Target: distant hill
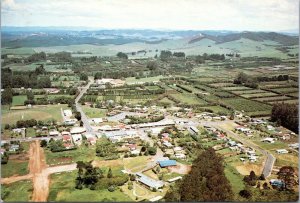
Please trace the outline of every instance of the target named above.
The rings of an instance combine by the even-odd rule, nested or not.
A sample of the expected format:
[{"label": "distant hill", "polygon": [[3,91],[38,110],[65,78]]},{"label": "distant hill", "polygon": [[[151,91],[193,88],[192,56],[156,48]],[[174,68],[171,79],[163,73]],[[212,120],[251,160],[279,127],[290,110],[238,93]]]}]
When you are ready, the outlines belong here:
[{"label": "distant hill", "polygon": [[106,45],[111,44],[116,45],[120,45],[138,42],[149,44],[159,44],[169,40],[176,42],[176,40],[186,40],[186,43],[191,45],[204,39],[212,40],[216,44],[220,44],[228,42],[233,42],[242,39],[247,39],[258,42],[262,42],[266,40],[273,41],[284,46],[298,45],[298,36],[294,36],[282,33],[268,32],[241,32],[225,30],[216,31],[212,30],[205,30],[201,31],[193,30],[173,31],[155,30],[145,30],[125,29],[107,30],[109,29],[99,30],[94,30],[82,28],[76,28],[68,27],[64,28],[56,27],[9,27],[3,27],[1,32],[2,36],[1,39],[2,47],[14,48],[17,47],[40,47],[63,46],[88,44],[93,45]]},{"label": "distant hill", "polygon": [[286,46],[297,45],[299,42],[298,36],[293,36],[272,32],[244,32],[240,33],[235,33],[224,35],[218,36],[214,36],[205,34],[196,38],[190,40],[189,43],[191,44],[206,38],[214,41],[218,44],[239,40],[243,38],[255,41],[257,41],[261,42],[267,40],[273,41]]}]

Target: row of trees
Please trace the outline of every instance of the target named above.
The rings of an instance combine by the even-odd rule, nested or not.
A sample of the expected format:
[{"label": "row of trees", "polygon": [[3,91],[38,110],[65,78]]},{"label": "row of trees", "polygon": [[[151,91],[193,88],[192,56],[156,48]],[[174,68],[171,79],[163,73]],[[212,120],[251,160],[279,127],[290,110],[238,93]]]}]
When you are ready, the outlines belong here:
[{"label": "row of trees", "polygon": [[209,54],[205,53],[202,55],[197,55],[195,59],[196,63],[200,63],[200,64],[205,62],[205,60],[221,60],[221,61],[225,60],[225,55],[223,54]]}]

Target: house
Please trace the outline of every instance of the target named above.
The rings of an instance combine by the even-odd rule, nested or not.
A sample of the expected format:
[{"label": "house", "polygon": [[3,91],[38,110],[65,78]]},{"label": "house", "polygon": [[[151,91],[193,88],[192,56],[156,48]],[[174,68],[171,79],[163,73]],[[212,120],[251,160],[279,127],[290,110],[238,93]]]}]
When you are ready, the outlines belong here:
[{"label": "house", "polygon": [[172,148],[174,146],[169,142],[165,141],[164,143],[163,141],[163,145],[167,147],[168,148]]},{"label": "house", "polygon": [[10,146],[9,150],[10,152],[14,152],[18,150],[19,150],[19,148],[20,146],[16,144],[14,144]]},{"label": "house", "polygon": [[272,186],[283,187],[284,186],[284,182],[282,180],[276,179],[272,179],[271,178],[270,183]]},{"label": "house", "polygon": [[164,182],[162,181],[155,180],[141,173],[136,173],[137,178],[136,180],[141,183],[145,185],[151,189],[155,188],[156,189],[162,188],[164,186]]},{"label": "house", "polygon": [[64,124],[70,126],[71,125],[75,125],[77,120],[75,119],[66,119],[64,122]]},{"label": "house", "polygon": [[162,196],[158,196],[154,197],[148,200],[151,202],[157,202],[163,198]]},{"label": "house", "polygon": [[103,119],[101,118],[92,118],[88,121],[91,123],[95,124],[99,124],[103,122]]},{"label": "house", "polygon": [[128,148],[132,151],[137,149],[137,145],[135,144],[130,144],[129,143]]},{"label": "house", "polygon": [[97,140],[95,137],[90,137],[88,139],[87,137],[87,141],[92,145],[95,145]]},{"label": "house", "polygon": [[228,145],[232,147],[237,145],[235,141],[230,141],[229,140]]},{"label": "house", "polygon": [[73,116],[72,115],[72,111],[69,109],[65,109],[67,110],[63,110],[64,116],[69,117]]},{"label": "house", "polygon": [[275,142],[275,139],[273,138],[266,138],[260,141],[264,142],[273,143]]},{"label": "house", "polygon": [[176,160],[164,160],[162,161],[158,161],[159,164],[161,168],[172,166],[176,166],[177,164]]},{"label": "house", "polygon": [[189,132],[192,134],[194,134],[194,135],[199,133],[199,131],[196,127],[192,126],[189,128]]},{"label": "house", "polygon": [[73,141],[75,144],[80,145],[82,141],[82,135],[80,134],[72,134]]},{"label": "house", "polygon": [[71,142],[72,141],[71,136],[72,135],[63,135],[63,142]]},{"label": "house", "polygon": [[287,145],[291,148],[296,149],[300,148],[299,147],[299,143],[294,143],[292,144]]},{"label": "house", "polygon": [[59,136],[59,132],[56,130],[53,130],[49,131],[49,136]]},{"label": "house", "polygon": [[140,153],[140,150],[136,149],[129,152],[132,154],[137,155]]},{"label": "house", "polygon": [[60,89],[54,88],[43,88],[44,90],[45,91],[50,94],[56,94],[60,92]]},{"label": "house", "polygon": [[257,161],[257,156],[250,156],[249,159],[252,163],[253,162]]},{"label": "house", "polygon": [[5,155],[3,154],[7,151],[5,149],[1,148],[0,151],[1,155]]},{"label": "house", "polygon": [[178,176],[173,178],[172,178],[168,180],[169,183],[176,182],[174,181],[178,180],[182,179],[182,176]]},{"label": "house", "polygon": [[275,151],[279,154],[285,154],[290,153],[285,149],[278,149]]},{"label": "house", "polygon": [[84,127],[73,127],[70,131],[71,134],[81,134],[87,131],[86,130]]},{"label": "house", "polygon": [[181,159],[185,159],[186,157],[186,155],[185,154],[177,153],[176,152],[175,157]]}]

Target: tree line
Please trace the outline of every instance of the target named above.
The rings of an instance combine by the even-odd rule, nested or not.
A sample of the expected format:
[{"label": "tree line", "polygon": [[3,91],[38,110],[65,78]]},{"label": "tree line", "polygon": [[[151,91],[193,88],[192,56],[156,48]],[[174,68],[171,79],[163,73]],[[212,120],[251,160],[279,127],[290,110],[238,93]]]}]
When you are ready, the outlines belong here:
[{"label": "tree line", "polygon": [[296,133],[298,133],[299,129],[298,128],[299,117],[298,116],[298,107],[296,104],[280,103],[275,103],[273,106],[271,116],[271,121],[275,122],[291,130]]}]

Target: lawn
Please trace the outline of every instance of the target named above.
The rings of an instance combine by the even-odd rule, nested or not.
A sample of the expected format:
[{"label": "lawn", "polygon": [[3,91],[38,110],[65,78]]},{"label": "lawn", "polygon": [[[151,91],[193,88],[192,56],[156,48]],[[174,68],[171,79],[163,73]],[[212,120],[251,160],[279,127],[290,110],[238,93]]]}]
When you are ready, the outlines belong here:
[{"label": "lawn", "polygon": [[179,100],[182,103],[190,105],[198,104],[201,105],[206,105],[207,103],[207,102],[203,100],[198,98],[193,94],[185,93],[187,94],[183,94],[179,93],[181,94],[172,94],[171,97],[175,97],[174,98]]},{"label": "lawn", "polygon": [[87,188],[80,190],[75,189],[75,179],[77,175],[77,171],[72,171],[74,172],[69,172],[57,174],[51,174],[50,189],[49,194],[48,201],[53,201],[57,202],[58,201],[83,202],[90,201],[99,202],[104,201],[109,202],[132,201],[127,195],[123,193],[117,188],[114,192],[110,192],[106,189],[100,190],[91,190]]},{"label": "lawn", "polygon": [[298,164],[299,162],[297,154],[292,153],[286,154],[277,154],[276,152],[272,153],[275,155],[276,159],[275,165],[279,167],[285,166],[289,165],[288,166],[298,167]]},{"label": "lawn", "polygon": [[15,175],[25,175],[29,173],[28,166],[28,161],[15,160],[9,159],[7,164],[1,164],[1,177],[6,178],[4,177],[9,177]]},{"label": "lawn", "polygon": [[33,128],[27,128],[26,131],[26,137],[35,137],[36,135],[36,130]]},{"label": "lawn", "polygon": [[230,183],[231,186],[234,194],[237,195],[238,195],[239,192],[245,188],[245,185],[243,181],[243,177],[234,167],[229,164],[226,164],[225,167],[224,172],[226,177]]},{"label": "lawn", "polygon": [[[31,199],[31,197],[33,189],[32,182],[29,180],[25,180],[27,181],[20,181],[6,185],[1,185],[1,191],[2,200],[4,200],[6,202],[29,202]],[[4,197],[2,195],[5,194]]]},{"label": "lawn", "polygon": [[54,119],[58,121],[62,121],[61,110],[61,108],[64,108],[68,105],[47,105],[43,106],[34,106],[34,107],[30,109],[16,110],[11,110],[6,112],[2,112],[2,125],[7,124],[15,124],[18,120],[25,119],[23,120],[33,119],[46,121],[47,120]]},{"label": "lawn", "polygon": [[84,112],[88,117],[93,118],[102,118],[106,116],[107,109],[91,108],[93,107],[86,106],[82,106],[82,108]]},{"label": "lawn", "polygon": [[12,106],[17,106],[24,105],[24,101],[27,100],[27,96],[25,95],[19,95],[17,96],[13,96]]}]

